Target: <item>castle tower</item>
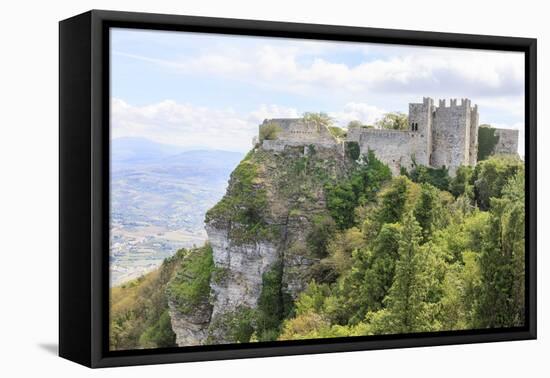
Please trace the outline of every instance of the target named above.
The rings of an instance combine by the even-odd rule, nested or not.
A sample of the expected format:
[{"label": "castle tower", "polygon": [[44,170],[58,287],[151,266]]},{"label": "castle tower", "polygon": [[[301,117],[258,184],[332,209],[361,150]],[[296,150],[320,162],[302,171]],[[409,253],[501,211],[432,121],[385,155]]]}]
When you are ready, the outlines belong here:
[{"label": "castle tower", "polygon": [[479,117],[478,110],[478,106],[474,105],[471,109],[470,132],[470,159],[469,164],[475,166],[477,163],[478,141]]},{"label": "castle tower", "polygon": [[432,156],[430,161],[430,165],[436,167],[447,167],[451,176],[455,173],[457,168],[461,165],[470,165],[476,163],[472,161],[477,158],[477,136],[478,120],[477,107],[472,108],[471,103],[469,99],[462,99],[460,105],[457,99],[450,99],[450,106],[447,107],[444,100],[440,102],[434,113],[432,131]]},{"label": "castle tower", "polygon": [[430,164],[430,153],[432,150],[432,136],[433,116],[434,106],[433,99],[424,96],[422,103],[409,103],[409,130],[415,133],[419,144],[422,143],[421,149],[422,153],[418,151],[415,157],[417,164],[428,165]]}]

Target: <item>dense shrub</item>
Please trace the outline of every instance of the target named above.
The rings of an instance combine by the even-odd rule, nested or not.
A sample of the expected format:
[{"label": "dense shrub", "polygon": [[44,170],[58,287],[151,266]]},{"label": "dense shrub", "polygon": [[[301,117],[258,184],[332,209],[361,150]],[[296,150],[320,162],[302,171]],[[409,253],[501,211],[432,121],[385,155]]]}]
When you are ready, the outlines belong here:
[{"label": "dense shrub", "polygon": [[168,296],[177,306],[179,311],[185,314],[191,312],[197,308],[197,306],[207,304],[210,291],[210,281],[214,267],[211,247],[208,244],[200,249],[191,250],[187,256],[183,260],[176,274],[170,282],[167,289]]},{"label": "dense shrub", "polygon": [[282,129],[278,124],[274,123],[269,123],[261,126],[259,132],[259,139],[260,143],[264,141],[265,140],[272,140],[276,139],[279,134],[282,130]]},{"label": "dense shrub", "polygon": [[232,226],[230,234],[234,243],[244,243],[263,238],[270,238],[272,230],[264,219],[263,213],[265,212],[267,205],[266,191],[261,187],[258,169],[258,165],[253,159],[251,154],[248,154],[235,169],[231,175],[228,191],[224,197],[213,207],[206,213],[205,220],[207,223],[212,221],[223,222],[226,227],[230,222]]},{"label": "dense shrub", "polygon": [[335,184],[329,185],[325,188],[327,199],[327,206],[339,229],[345,229],[353,226],[355,221],[354,209],[359,205],[374,200],[376,194],[380,190],[383,183],[388,181],[391,177],[391,173],[389,167],[376,158],[373,151],[369,150],[368,154],[363,160],[356,164],[348,179]]},{"label": "dense shrub", "polygon": [[259,341],[269,341],[276,340],[280,330],[280,326],[283,319],[287,314],[289,309],[285,309],[285,295],[282,289],[282,280],[283,268],[281,263],[276,263],[271,269],[263,274],[262,279],[262,288],[258,302],[258,307],[256,311],[255,322],[256,334]]},{"label": "dense shrub", "polygon": [[255,311],[249,307],[243,306],[239,306],[234,311],[225,313],[216,318],[210,325],[209,330],[210,334],[205,342],[208,344],[216,343],[214,334],[219,332],[219,333],[224,335],[224,339],[231,343],[245,343],[250,342],[254,332]]},{"label": "dense shrub", "polygon": [[490,125],[480,125],[478,132],[478,151],[477,158],[478,162],[486,159],[494,153],[495,147],[499,140],[499,136],[495,134],[496,129],[491,127]]},{"label": "dense shrub", "polygon": [[308,123],[312,123],[318,126],[319,127],[323,126],[327,127],[331,126],[332,122],[332,121],[331,117],[327,114],[323,112],[307,112],[303,114],[303,120]]},{"label": "dense shrub", "polygon": [[460,166],[456,172],[456,176],[451,179],[449,186],[449,191],[456,197],[464,195],[468,198],[473,198],[473,186],[471,182],[471,178],[473,174],[473,168],[470,166]]},{"label": "dense shrub", "polygon": [[347,134],[345,130],[339,127],[335,126],[329,126],[328,129],[332,136],[336,138],[341,139],[345,138]]},{"label": "dense shrub", "polygon": [[152,348],[169,347],[175,345],[176,338],[171,326],[170,316],[169,315],[168,310],[165,310],[157,321],[153,325],[146,329],[144,333],[140,337],[139,342],[140,346],[147,348]]},{"label": "dense shrub", "polygon": [[312,227],[306,238],[307,245],[314,256],[321,258],[327,256],[327,249],[328,243],[332,238],[336,228],[336,224],[331,216],[325,214],[323,215],[314,215],[312,219]]},{"label": "dense shrub", "polygon": [[429,167],[422,165],[416,165],[416,163],[411,172],[407,175],[413,182],[420,183],[426,183],[431,185],[441,190],[449,190],[449,184],[451,180],[446,167],[436,168]]},{"label": "dense shrub", "polygon": [[345,142],[345,150],[346,156],[350,159],[354,161],[358,160],[360,157],[360,147],[358,143],[353,141],[347,141],[349,142]]},{"label": "dense shrub", "polygon": [[175,346],[175,335],[172,330],[168,313],[168,305],[165,293],[166,288],[175,271],[189,251],[182,249],[173,256],[165,260],[159,269],[117,287],[110,288],[110,349],[115,350],[149,348],[170,347]]},{"label": "dense shrub", "polygon": [[402,130],[409,130],[408,120],[408,116],[406,114],[399,112],[391,112],[386,114],[374,124],[379,128],[385,129]]},{"label": "dense shrub", "polygon": [[519,158],[508,156],[493,156],[486,160],[479,162],[475,168],[472,178],[474,185],[475,199],[480,209],[485,211],[489,209],[491,204],[491,198],[500,198],[503,190],[508,180],[520,171],[523,171],[523,163]]}]

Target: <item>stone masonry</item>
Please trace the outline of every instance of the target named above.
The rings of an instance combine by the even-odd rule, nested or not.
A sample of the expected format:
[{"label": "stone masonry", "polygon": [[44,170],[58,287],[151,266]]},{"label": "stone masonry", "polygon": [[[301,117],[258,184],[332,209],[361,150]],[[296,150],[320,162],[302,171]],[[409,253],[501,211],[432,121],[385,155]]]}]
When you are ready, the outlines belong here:
[{"label": "stone masonry", "polygon": [[[422,103],[409,103],[409,130],[392,130],[358,127],[348,128],[345,142],[358,142],[362,154],[366,154],[369,149],[373,150],[379,159],[388,164],[394,174],[399,174],[401,167],[410,170],[415,163],[436,168],[446,167],[453,176],[460,165],[475,165],[477,160],[479,117],[477,105],[472,106],[470,99],[461,99],[460,103],[455,99],[451,99],[448,107],[445,100],[440,100],[436,107],[432,98],[424,97]],[[283,151],[286,146],[304,146],[313,145],[317,147],[341,149],[342,140],[333,137],[327,127],[309,123],[298,119],[274,119],[266,120],[261,124],[260,128],[273,123],[279,125],[281,130],[275,139],[263,141],[262,148],[274,151]],[[517,154],[518,140],[518,130],[496,129],[495,134],[499,136],[499,140],[494,153],[505,154]]]}]

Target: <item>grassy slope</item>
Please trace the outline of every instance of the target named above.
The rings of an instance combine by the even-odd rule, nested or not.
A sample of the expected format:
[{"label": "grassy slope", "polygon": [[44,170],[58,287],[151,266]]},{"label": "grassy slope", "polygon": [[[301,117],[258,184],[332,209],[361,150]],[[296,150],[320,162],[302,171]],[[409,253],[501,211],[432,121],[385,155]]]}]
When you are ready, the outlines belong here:
[{"label": "grassy slope", "polygon": [[166,347],[173,346],[175,342],[175,336],[172,332],[167,311],[168,307],[165,293],[166,287],[178,265],[184,257],[181,250],[173,257],[165,260],[160,268],[141,277],[117,287],[112,288],[110,300],[111,305],[110,338],[110,349],[115,350]]}]

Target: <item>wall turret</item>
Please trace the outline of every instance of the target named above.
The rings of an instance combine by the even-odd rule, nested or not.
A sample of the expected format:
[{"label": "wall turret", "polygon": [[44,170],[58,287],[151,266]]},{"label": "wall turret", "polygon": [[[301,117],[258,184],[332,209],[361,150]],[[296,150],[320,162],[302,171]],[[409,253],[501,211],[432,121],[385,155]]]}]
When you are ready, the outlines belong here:
[{"label": "wall turret", "polygon": [[449,107],[445,106],[445,102],[440,100],[440,106],[434,110],[432,133],[432,153],[430,161],[430,165],[436,167],[447,167],[452,175],[460,165],[468,165],[475,164],[477,153],[477,138],[478,118],[477,107],[472,108],[470,99],[463,98],[459,104],[457,99],[451,99]]},{"label": "wall turret", "polygon": [[[477,164],[479,114],[477,105],[472,106],[470,99],[450,99],[448,107],[444,98],[440,99],[436,108],[433,98],[424,97],[421,103],[409,103],[408,130],[392,130],[361,127],[352,127],[348,129],[345,142],[353,142],[359,144],[361,155],[373,150],[379,159],[388,165],[394,174],[399,174],[401,168],[412,169],[415,163],[436,168],[446,167],[453,176],[460,165],[473,165]],[[344,155],[345,147],[343,139],[334,137],[326,126],[321,126],[298,119],[266,119],[259,129],[275,123],[280,129],[275,138],[262,141],[262,149],[274,151],[284,151],[286,147],[308,146],[313,145],[317,147],[335,150]],[[517,152],[518,130],[502,130],[497,133],[502,141],[498,146],[499,153]]]},{"label": "wall turret", "polygon": [[426,152],[425,154],[418,154],[414,156],[418,164],[429,165],[430,154],[429,153],[432,149],[432,130],[434,106],[433,99],[424,96],[422,103],[409,103],[409,127],[410,131],[418,133],[418,138],[422,139],[422,145]]}]

